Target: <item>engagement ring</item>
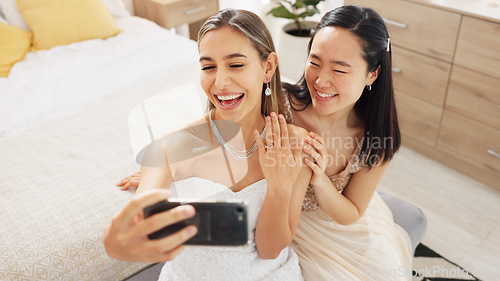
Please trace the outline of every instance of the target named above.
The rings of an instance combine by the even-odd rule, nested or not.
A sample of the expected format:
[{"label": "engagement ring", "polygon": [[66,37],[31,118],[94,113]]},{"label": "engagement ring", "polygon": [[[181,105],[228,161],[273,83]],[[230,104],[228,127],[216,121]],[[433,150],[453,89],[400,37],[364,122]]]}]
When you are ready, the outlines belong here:
[{"label": "engagement ring", "polygon": [[265,148],[270,148],[274,146],[274,143],[269,144],[271,145],[266,145]]}]

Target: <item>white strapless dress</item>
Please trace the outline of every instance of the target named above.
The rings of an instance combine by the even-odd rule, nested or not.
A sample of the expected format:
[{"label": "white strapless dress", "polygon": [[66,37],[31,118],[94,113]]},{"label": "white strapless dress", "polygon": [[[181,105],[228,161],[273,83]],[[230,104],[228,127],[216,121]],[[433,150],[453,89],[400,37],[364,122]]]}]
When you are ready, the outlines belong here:
[{"label": "white strapless dress", "polygon": [[250,245],[240,247],[206,246],[186,246],[185,251],[172,261],[165,263],[158,280],[164,281],[169,280],[229,280],[233,281],[240,280],[285,280],[290,281],[303,280],[297,255],[290,246],[285,248],[275,260],[266,260],[258,257],[254,238],[257,220],[266,194],[267,182],[263,179],[248,186],[238,192],[234,192],[226,186],[209,180],[197,177],[191,177],[175,182],[171,189],[172,197],[187,198],[232,199],[243,200],[248,203],[248,215]]}]

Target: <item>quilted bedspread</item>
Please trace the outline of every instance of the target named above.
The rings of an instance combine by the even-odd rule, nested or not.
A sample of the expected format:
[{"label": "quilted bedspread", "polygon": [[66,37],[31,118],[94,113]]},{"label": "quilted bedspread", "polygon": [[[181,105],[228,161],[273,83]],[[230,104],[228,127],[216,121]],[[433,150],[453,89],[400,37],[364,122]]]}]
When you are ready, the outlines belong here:
[{"label": "quilted bedspread", "polygon": [[183,83],[198,82],[198,63],[191,63],[170,74],[151,81],[139,87],[130,89],[94,104],[72,115],[19,132],[0,139],[0,280],[122,280],[147,265],[118,261],[108,257],[102,243],[103,231],[113,215],[130,199],[134,193],[121,191],[114,185],[123,177],[139,169],[134,160],[129,137],[127,116],[130,110],[142,100],[161,91]]}]

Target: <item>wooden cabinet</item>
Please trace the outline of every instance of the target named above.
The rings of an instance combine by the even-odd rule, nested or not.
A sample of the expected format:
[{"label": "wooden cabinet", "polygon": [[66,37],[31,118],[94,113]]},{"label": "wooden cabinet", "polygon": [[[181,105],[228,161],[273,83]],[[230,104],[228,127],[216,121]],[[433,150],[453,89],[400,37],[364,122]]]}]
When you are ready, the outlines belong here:
[{"label": "wooden cabinet", "polygon": [[442,107],[437,106],[420,99],[396,90],[395,95],[397,109],[400,126],[404,141],[405,137],[416,139],[425,144],[431,146],[435,145],[438,137],[442,113],[443,111]]},{"label": "wooden cabinet", "polygon": [[[487,76],[478,72],[455,65],[451,76],[445,110],[457,113],[469,119],[475,120],[492,128],[500,131],[500,80],[494,77]],[[500,138],[496,140],[500,145]]]},{"label": "wooden cabinet", "polygon": [[451,63],[446,62],[413,52],[413,51],[393,46],[392,54],[394,86],[396,90],[442,108],[444,104],[445,100],[449,77],[451,69]]},{"label": "wooden cabinet", "polygon": [[494,175],[500,175],[500,159],[496,158],[494,154],[500,152],[500,130],[493,130],[488,126],[480,122],[467,118],[462,115],[446,110],[443,118],[437,148],[453,157],[455,159],[476,167]]},{"label": "wooden cabinet", "polygon": [[[468,1],[466,10],[461,1],[407,0],[344,0],[345,4],[361,5],[375,9],[384,19],[388,28],[392,44],[394,87],[404,145],[441,162],[495,188],[500,189],[500,7],[481,7],[481,1]],[[498,9],[497,14],[491,9]]]},{"label": "wooden cabinet", "polygon": [[[500,22],[491,22],[470,17],[471,16],[464,16],[463,18],[457,45],[457,46],[454,64],[459,65],[489,76],[500,78]],[[496,8],[498,11],[500,19],[500,8]]]},{"label": "wooden cabinet", "polygon": [[357,4],[372,8],[376,11],[383,17],[391,37],[391,42],[401,47],[435,58],[450,62],[452,61],[457,36],[461,18],[458,14],[402,0],[345,0],[345,4]]},{"label": "wooden cabinet", "polygon": [[[179,26],[183,24],[191,24],[199,27],[200,26],[199,22],[218,12],[218,0],[134,0],[134,9],[137,16],[146,18],[157,23],[159,25],[166,28],[170,28]],[[191,35],[191,39],[195,37],[192,33]],[[191,34],[194,28],[190,28]]]}]

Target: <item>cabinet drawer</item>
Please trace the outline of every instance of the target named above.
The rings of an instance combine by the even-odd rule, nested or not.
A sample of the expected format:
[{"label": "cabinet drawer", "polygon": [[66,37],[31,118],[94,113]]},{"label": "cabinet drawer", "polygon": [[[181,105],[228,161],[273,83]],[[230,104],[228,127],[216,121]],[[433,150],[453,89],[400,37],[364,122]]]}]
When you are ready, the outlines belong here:
[{"label": "cabinet drawer", "polygon": [[403,135],[403,145],[404,143],[404,137],[410,137],[421,142],[433,147],[435,146],[437,139],[439,130],[439,126],[442,113],[442,108],[431,104],[409,95],[396,91],[396,97],[395,97],[400,128]]},{"label": "cabinet drawer", "polygon": [[475,166],[483,170],[496,174],[500,174],[500,131],[447,110],[446,110],[443,117],[441,129],[438,141],[438,149],[447,153],[465,162]]},{"label": "cabinet drawer", "polygon": [[461,18],[461,15],[426,6],[399,0],[344,0],[345,4],[351,4],[364,6],[372,8],[376,11],[386,20],[386,24],[393,44],[422,53],[422,54],[450,62],[452,61]]},{"label": "cabinet drawer", "polygon": [[218,0],[134,0],[135,15],[147,18],[155,22],[161,26],[167,28],[175,27],[183,24],[192,23],[206,18],[215,14],[218,10]]},{"label": "cabinet drawer", "polygon": [[[452,72],[446,105],[446,109],[500,130],[500,79],[487,76],[455,65]],[[497,140],[500,144],[500,139]]]},{"label": "cabinet drawer", "polygon": [[457,45],[457,49],[455,57],[455,64],[466,67],[497,78],[500,78],[500,23],[495,23],[464,16]]},{"label": "cabinet drawer", "polygon": [[395,46],[392,53],[393,57],[393,69],[394,87],[397,90],[438,106],[443,108],[451,65],[452,64],[424,56],[401,48],[402,47]]}]

